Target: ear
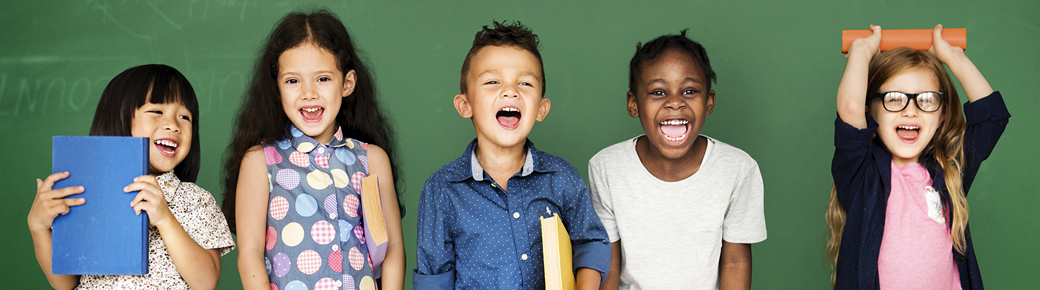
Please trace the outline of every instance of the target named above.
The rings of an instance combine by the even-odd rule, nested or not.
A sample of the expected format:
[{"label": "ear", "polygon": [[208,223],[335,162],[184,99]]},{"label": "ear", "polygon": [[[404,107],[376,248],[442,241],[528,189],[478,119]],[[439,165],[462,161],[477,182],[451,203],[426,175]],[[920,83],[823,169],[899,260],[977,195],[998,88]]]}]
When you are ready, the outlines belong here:
[{"label": "ear", "polygon": [[536,117],[536,121],[543,121],[547,115],[550,110],[551,107],[551,103],[549,99],[544,97],[540,99],[538,114]]},{"label": "ear", "polygon": [[627,92],[626,105],[628,114],[632,117],[634,118],[638,118],[639,116],[638,110],[637,97],[631,92]]},{"label": "ear", "polygon": [[454,98],[453,102],[456,109],[462,118],[471,118],[473,114],[471,107],[469,104],[465,94],[457,94]]},{"label": "ear", "polygon": [[715,92],[712,88],[712,90],[709,90],[706,102],[706,106],[705,110],[707,116],[708,115],[712,114],[714,106],[715,96]]},{"label": "ear", "polygon": [[342,96],[345,97],[349,96],[354,90],[356,85],[357,79],[356,74],[354,70],[350,70],[345,74],[344,78]]}]

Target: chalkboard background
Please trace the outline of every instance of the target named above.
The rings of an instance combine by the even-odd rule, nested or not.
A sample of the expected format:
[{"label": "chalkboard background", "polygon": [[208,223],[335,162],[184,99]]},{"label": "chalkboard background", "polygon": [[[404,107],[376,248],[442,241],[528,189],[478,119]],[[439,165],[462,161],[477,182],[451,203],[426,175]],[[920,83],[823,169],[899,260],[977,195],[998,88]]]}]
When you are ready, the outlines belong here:
[{"label": "chalkboard background", "polygon": [[[628,62],[637,43],[690,27],[690,37],[705,44],[718,78],[716,108],[702,132],[743,149],[759,161],[765,184],[765,208],[769,233],[767,241],[753,245],[755,289],[822,289],[829,286],[828,266],[823,255],[824,212],[829,189],[836,88],[845,62],[840,53],[840,29],[866,29],[869,23],[889,28],[929,28],[937,24],[968,28],[968,53],[993,86],[1004,94],[1014,118],[992,156],[983,166],[970,194],[972,235],[986,285],[994,289],[1018,289],[1035,285],[1040,227],[1036,181],[1040,135],[1035,133],[1040,109],[1040,1],[1013,1],[799,1],[674,1],[652,2],[626,1],[519,1],[515,4],[486,1],[347,1],[317,3],[339,14],[375,71],[380,100],[390,114],[399,137],[399,162],[404,182],[402,199],[410,212],[402,221],[410,269],[414,268],[416,206],[422,183],[433,171],[458,156],[474,135],[471,122],[458,116],[450,102],[458,90],[459,69],[476,30],[494,20],[521,20],[541,37],[552,112],[529,135],[540,149],[566,158],[585,175],[588,159],[602,148],[642,133],[637,121],[628,117],[624,110]],[[107,81],[126,68],[147,63],[165,63],[182,71],[196,88],[201,108],[202,173],[197,182],[220,200],[219,176],[223,152],[258,48],[276,21],[287,12],[312,5],[294,1],[220,0],[162,1],[86,1],[9,2],[0,12],[0,160],[0,197],[0,284],[9,289],[41,289],[48,285],[36,262],[25,220],[34,196],[34,180],[50,173],[50,135],[86,135],[98,99]],[[224,256],[220,289],[239,289],[236,253]]]}]

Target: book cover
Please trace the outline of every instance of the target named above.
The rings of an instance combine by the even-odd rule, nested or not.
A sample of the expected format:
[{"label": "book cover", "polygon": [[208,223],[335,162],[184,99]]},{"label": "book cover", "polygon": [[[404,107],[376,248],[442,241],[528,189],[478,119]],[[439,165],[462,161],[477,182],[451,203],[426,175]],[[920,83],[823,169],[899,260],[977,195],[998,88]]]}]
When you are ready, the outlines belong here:
[{"label": "book cover", "polygon": [[140,275],[148,273],[148,217],[146,213],[136,214],[130,204],[137,192],[125,193],[122,188],[132,183],[134,178],[148,173],[149,163],[149,138],[102,136],[53,136],[52,141],[52,173],[69,171],[69,177],[55,183],[55,189],[73,186],[84,186],[84,192],[69,198],[85,198],[85,204],[72,207],[66,215],[57,215],[52,225],[52,270],[53,274],[78,275]]},{"label": "book cover", "polygon": [[371,260],[373,271],[373,278],[381,278],[381,265],[385,258],[387,248],[388,236],[384,216],[377,175],[374,174],[361,180],[361,199],[366,242]]},{"label": "book cover", "polygon": [[548,218],[542,217],[540,218],[542,233],[544,268],[546,285],[545,289],[549,290],[564,289],[574,289],[575,285],[575,278],[572,267],[572,251],[570,237],[559,216],[553,212],[553,216]]}]

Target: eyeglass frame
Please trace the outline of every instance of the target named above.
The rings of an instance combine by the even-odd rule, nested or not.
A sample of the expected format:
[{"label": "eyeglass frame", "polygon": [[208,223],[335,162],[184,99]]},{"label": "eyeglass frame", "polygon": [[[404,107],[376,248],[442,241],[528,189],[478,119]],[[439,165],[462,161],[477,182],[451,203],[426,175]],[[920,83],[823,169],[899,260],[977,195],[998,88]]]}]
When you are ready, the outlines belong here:
[{"label": "eyeglass frame", "polygon": [[[897,91],[888,91],[884,92],[871,93],[867,95],[872,99],[877,98],[882,99],[882,106],[886,111],[893,112],[900,112],[906,109],[909,105],[912,99],[917,109],[923,112],[937,112],[942,108],[943,102],[945,99],[945,93],[936,91],[929,91],[917,93],[908,93]],[[903,107],[898,110],[891,110],[884,105],[885,103],[884,96],[890,93],[898,93],[902,94],[907,97],[907,101]],[[938,97],[938,106],[935,110],[929,111],[923,110],[918,103],[917,96],[927,93],[935,93]]]}]

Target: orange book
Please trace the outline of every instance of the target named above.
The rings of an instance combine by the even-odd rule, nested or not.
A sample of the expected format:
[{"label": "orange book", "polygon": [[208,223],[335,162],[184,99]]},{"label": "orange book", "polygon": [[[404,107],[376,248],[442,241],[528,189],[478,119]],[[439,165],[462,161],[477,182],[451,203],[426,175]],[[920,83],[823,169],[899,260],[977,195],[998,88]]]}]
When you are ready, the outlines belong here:
[{"label": "orange book", "polygon": [[[927,50],[932,46],[933,40],[933,29],[886,29],[882,31],[882,37],[880,45],[880,50],[882,51],[905,46],[917,50]],[[966,50],[966,28],[944,28],[942,31],[942,37],[953,46],[956,46]],[[867,30],[842,30],[842,52],[846,53],[854,40],[861,38],[865,38],[871,35],[873,31]]]},{"label": "orange book", "polygon": [[542,234],[545,279],[546,285],[545,290],[572,290],[575,286],[575,278],[572,267],[572,250],[569,235],[558,215],[554,213],[551,218],[540,217]]},{"label": "orange book", "polygon": [[381,264],[385,258],[387,248],[388,236],[382,205],[377,175],[372,175],[361,179],[361,199],[366,242],[371,260],[372,264],[374,278],[381,278]]}]

